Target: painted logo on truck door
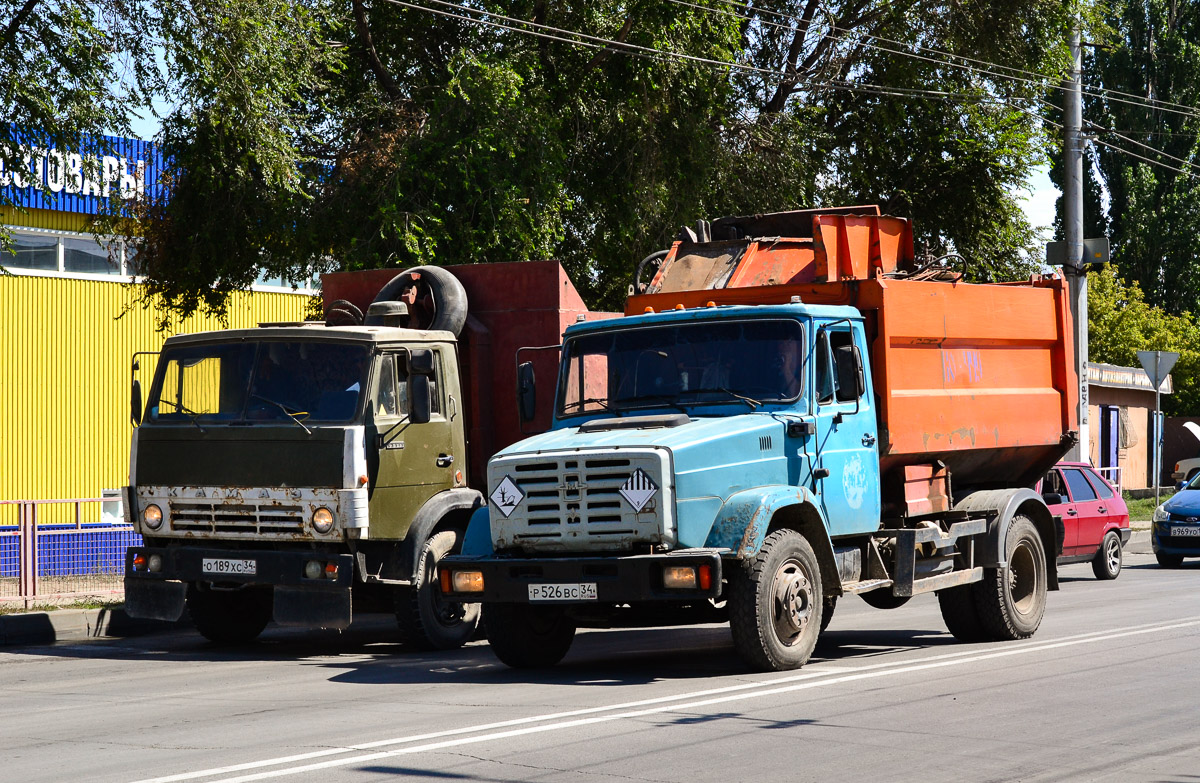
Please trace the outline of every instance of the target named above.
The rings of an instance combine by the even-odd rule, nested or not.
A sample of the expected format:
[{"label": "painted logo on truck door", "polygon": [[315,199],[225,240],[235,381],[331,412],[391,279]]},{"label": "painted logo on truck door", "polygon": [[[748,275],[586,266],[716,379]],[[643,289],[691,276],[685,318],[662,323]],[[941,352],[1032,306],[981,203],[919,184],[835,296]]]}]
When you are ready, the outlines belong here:
[{"label": "painted logo on truck door", "polygon": [[862,507],[868,487],[868,478],[866,468],[860,455],[854,454],[845,464],[842,481],[846,499],[849,507],[856,510]]}]

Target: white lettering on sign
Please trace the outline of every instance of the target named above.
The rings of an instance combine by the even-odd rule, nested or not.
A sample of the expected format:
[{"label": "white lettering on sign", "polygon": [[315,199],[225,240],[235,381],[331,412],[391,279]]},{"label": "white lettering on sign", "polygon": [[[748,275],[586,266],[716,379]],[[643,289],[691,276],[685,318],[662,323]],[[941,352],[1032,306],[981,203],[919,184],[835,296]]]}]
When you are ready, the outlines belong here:
[{"label": "white lettering on sign", "polygon": [[14,157],[10,148],[3,148],[4,158],[18,157],[20,162],[14,166],[6,165],[4,160],[0,158],[0,187],[29,188],[56,193],[76,194],[109,198],[115,188],[120,199],[127,200],[140,199],[145,193],[146,162],[108,155],[86,156],[73,152],[21,146]]}]

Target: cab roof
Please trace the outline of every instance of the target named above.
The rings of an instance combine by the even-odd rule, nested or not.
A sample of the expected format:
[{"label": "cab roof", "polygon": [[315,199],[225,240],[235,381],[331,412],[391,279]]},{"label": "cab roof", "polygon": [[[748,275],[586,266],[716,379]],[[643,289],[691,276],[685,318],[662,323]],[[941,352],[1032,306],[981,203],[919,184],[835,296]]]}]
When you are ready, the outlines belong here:
[{"label": "cab roof", "polygon": [[263,324],[256,328],[227,329],[177,335],[167,338],[163,347],[182,344],[217,343],[266,340],[360,342],[375,344],[438,342],[456,342],[453,333],[441,330],[421,330],[384,326],[327,326],[322,322],[294,322],[277,324]]}]

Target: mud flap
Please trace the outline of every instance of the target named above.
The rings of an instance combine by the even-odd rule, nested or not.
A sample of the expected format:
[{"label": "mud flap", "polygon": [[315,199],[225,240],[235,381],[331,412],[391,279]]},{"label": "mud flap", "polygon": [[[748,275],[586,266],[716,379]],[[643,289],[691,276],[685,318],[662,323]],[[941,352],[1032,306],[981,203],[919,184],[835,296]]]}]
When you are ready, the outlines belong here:
[{"label": "mud flap", "polygon": [[160,620],[170,622],[177,621],[183,616],[187,583],[178,581],[125,578],[124,610],[131,618]]},{"label": "mud flap", "polygon": [[351,624],[352,614],[351,593],[349,589],[315,589],[299,587],[278,586],[274,586],[273,618],[279,625],[315,628],[330,628],[344,630]]}]

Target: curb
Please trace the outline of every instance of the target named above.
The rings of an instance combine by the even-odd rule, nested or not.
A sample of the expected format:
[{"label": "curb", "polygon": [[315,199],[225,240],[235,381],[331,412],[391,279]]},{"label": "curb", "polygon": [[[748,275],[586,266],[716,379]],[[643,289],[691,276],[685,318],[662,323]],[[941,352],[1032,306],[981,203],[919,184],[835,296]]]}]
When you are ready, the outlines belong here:
[{"label": "curb", "polygon": [[60,641],[76,641],[109,637],[132,637],[175,629],[180,624],[130,618],[122,608],[100,608],[96,609],[67,609],[6,615],[0,615],[0,646],[19,645],[48,644]]}]

